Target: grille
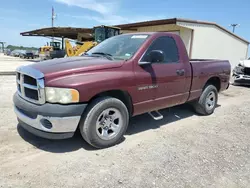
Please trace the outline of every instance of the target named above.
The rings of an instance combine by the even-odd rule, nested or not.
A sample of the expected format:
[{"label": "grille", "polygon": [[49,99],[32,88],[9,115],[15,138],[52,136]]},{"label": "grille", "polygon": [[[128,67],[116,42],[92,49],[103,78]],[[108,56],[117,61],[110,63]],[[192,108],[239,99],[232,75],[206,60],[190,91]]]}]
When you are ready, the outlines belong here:
[{"label": "grille", "polygon": [[29,84],[34,86],[38,86],[37,85],[36,79],[33,78],[27,75],[24,75],[24,83]]},{"label": "grille", "polygon": [[[29,101],[34,103],[41,104],[45,103],[44,86],[44,82],[43,78],[37,78],[36,80],[35,76],[30,75],[25,73],[26,72],[17,72],[16,74],[17,86],[17,90],[20,96],[25,99]],[[29,73],[30,73],[32,74],[33,73],[29,71]]]},{"label": "grille", "polygon": [[24,88],[25,93],[26,97],[36,100],[39,100],[38,95],[38,91],[36,90],[31,89],[27,88]]},{"label": "grille", "polygon": [[250,68],[244,68],[244,74],[246,75],[250,75]]}]

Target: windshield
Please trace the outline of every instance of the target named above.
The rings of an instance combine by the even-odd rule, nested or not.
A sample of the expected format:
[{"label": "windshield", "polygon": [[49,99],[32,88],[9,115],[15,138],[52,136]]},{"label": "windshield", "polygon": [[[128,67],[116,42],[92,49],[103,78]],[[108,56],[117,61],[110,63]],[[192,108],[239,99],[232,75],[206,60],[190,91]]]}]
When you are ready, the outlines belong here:
[{"label": "windshield", "polygon": [[50,46],[52,46],[58,48],[60,47],[60,42],[50,42]]},{"label": "windshield", "polygon": [[102,42],[105,38],[105,28],[103,27],[98,27],[100,28],[95,28],[95,34],[94,32],[95,37],[95,41],[99,43],[100,42]]},{"label": "windshield", "polygon": [[119,29],[107,27],[106,29],[107,31],[106,32],[107,36],[105,37],[109,38],[115,36],[119,34]]},{"label": "windshield", "polygon": [[120,35],[109,38],[99,44],[87,52],[87,55],[93,55],[98,53],[109,54],[114,59],[126,60],[131,58],[136,52],[146,39],[148,36],[149,35],[139,34],[131,35],[133,34],[129,35]]}]

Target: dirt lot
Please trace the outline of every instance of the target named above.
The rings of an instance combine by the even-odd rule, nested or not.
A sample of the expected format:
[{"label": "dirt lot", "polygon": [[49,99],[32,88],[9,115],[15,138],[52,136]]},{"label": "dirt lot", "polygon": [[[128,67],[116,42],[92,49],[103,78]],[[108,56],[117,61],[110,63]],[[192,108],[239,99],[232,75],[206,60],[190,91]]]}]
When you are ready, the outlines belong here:
[{"label": "dirt lot", "polygon": [[0,54],[0,75],[8,73],[9,74],[13,73],[16,69],[18,66],[32,64],[30,63],[37,62],[39,61],[39,59],[22,59],[18,57],[7,56],[2,54],[1,52]]},{"label": "dirt lot", "polygon": [[160,121],[154,121],[146,114],[133,118],[123,142],[114,147],[101,150],[96,150],[87,145],[81,138],[79,134],[72,139],[57,141],[51,141],[33,136],[18,126],[12,105],[12,96],[16,89],[14,76],[0,76],[0,175],[0,183],[1,187],[82,187],[86,188],[95,187],[160,187],[164,188],[171,187],[227,187],[250,187],[250,120],[249,116],[250,108],[250,88],[238,87],[231,86],[228,91],[220,95],[218,107],[213,115],[205,117],[197,116],[185,105],[161,111],[166,117]]}]

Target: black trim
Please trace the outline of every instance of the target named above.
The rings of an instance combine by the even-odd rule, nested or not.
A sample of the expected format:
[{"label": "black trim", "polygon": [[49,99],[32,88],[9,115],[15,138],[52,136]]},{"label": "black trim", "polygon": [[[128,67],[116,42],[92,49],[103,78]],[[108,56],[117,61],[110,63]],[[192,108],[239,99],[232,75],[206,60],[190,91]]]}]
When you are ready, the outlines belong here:
[{"label": "black trim", "polygon": [[248,79],[247,79],[241,78],[243,79],[240,79],[236,80],[238,79],[234,80],[235,85],[236,84],[245,85],[250,85],[250,80]]},{"label": "black trim", "polygon": [[30,117],[36,118],[37,115],[47,116],[58,117],[80,116],[81,116],[84,110],[87,106],[87,104],[69,104],[65,105],[59,104],[54,104],[46,103],[42,105],[34,104],[29,102],[22,98],[21,98],[16,92],[13,97],[13,101],[15,106],[23,112],[26,112],[23,114],[25,114]]},{"label": "black trim", "polygon": [[39,130],[35,128],[34,128],[18,119],[19,123],[19,125],[27,131],[37,136],[48,139],[65,139],[70,138],[74,136],[74,132],[60,133],[52,133]]}]

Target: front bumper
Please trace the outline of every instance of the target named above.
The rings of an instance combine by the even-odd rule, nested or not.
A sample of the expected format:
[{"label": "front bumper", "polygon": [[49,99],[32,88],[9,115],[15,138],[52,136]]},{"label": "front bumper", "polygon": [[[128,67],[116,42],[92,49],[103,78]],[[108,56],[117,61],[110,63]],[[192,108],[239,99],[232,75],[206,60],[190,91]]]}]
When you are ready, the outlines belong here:
[{"label": "front bumper", "polygon": [[46,103],[42,105],[33,104],[27,101],[22,98],[15,92],[13,99],[14,103],[14,110],[17,116],[19,123],[23,128],[32,133],[38,136],[51,139],[60,139],[72,137],[77,128],[83,112],[87,105],[88,104],[72,104],[68,105],[52,104]]},{"label": "front bumper", "polygon": [[236,74],[238,75],[233,75],[234,83],[236,85],[250,85],[250,76],[248,75],[240,74]]}]

